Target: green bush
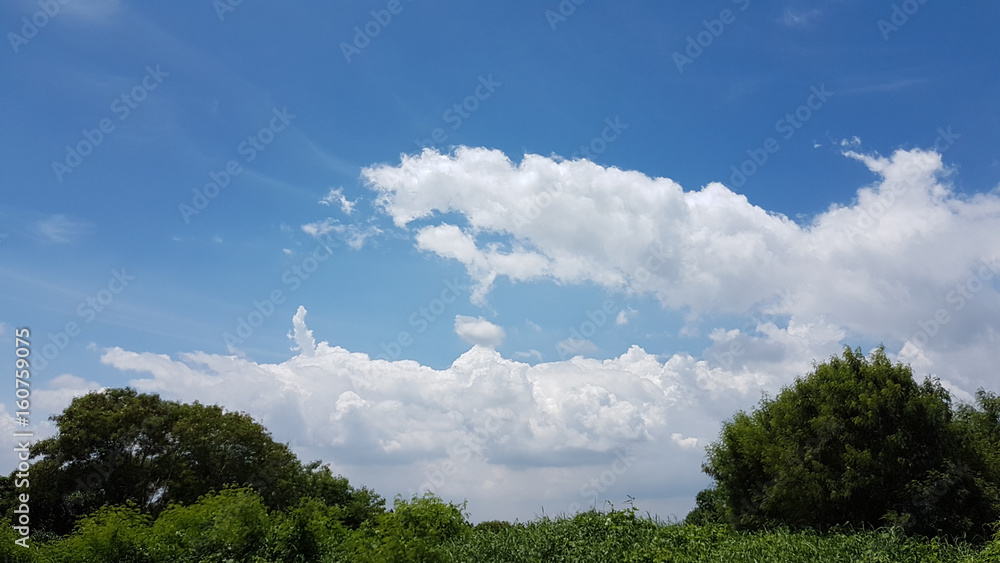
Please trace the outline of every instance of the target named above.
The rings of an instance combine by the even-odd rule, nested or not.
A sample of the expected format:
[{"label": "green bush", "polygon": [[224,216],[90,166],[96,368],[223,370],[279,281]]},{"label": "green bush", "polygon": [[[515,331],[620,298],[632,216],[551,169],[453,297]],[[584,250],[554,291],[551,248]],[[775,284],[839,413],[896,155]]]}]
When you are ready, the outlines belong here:
[{"label": "green bush", "polygon": [[272,513],[272,525],[267,541],[268,546],[267,553],[271,560],[283,562],[308,562],[319,561],[322,556],[331,552],[344,541],[348,532],[342,522],[344,510],[339,507],[329,507],[319,499],[308,498],[300,500],[300,504],[287,512]]},{"label": "green bush", "polygon": [[231,488],[204,496],[197,502],[189,506],[174,505],[162,512],[153,525],[150,534],[151,547],[158,560],[197,563],[236,561],[250,561],[252,557],[263,553],[270,530],[270,518],[266,507],[258,494],[249,488]]},{"label": "green bush", "polygon": [[472,528],[467,522],[463,513],[465,506],[447,503],[428,492],[422,497],[415,496],[409,501],[396,497],[392,511],[377,516],[373,522],[366,522],[345,541],[340,551],[347,561],[399,563],[405,562],[420,563],[433,563],[451,560],[443,544],[463,541],[472,533]]},{"label": "green bush", "polygon": [[28,549],[14,543],[21,535],[14,530],[8,522],[3,522],[0,526],[0,561],[7,563],[30,563],[34,561],[33,552],[35,550],[33,538],[29,538]]},{"label": "green bush", "polygon": [[478,532],[484,532],[501,533],[515,527],[515,525],[505,521],[495,520],[491,521],[484,521],[474,526],[474,530]]},{"label": "green bush", "polygon": [[83,518],[78,522],[72,534],[63,540],[42,546],[40,559],[57,563],[153,563],[158,560],[148,550],[149,517],[143,514],[134,506],[106,506]]}]

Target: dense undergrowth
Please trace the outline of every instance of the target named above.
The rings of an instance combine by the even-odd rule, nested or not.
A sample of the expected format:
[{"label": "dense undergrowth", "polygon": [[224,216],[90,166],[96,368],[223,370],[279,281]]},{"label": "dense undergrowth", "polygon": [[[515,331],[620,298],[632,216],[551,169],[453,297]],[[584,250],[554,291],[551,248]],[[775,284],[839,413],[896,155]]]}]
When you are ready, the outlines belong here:
[{"label": "dense undergrowth", "polygon": [[820,533],[782,529],[740,533],[724,525],[665,523],[637,515],[637,509],[584,512],[573,516],[538,519],[529,523],[485,522],[472,527],[461,507],[430,496],[396,501],[392,510],[378,515],[353,529],[347,526],[337,508],[307,499],[290,511],[269,511],[256,493],[248,489],[229,489],[209,495],[192,505],[171,507],[153,520],[131,507],[105,507],[80,521],[73,533],[65,537],[33,537],[29,550],[14,545],[15,534],[8,526],[0,529],[0,559],[5,563],[72,563],[249,562],[471,562],[715,562],[724,563],[753,562],[992,563],[1000,561],[1000,533],[992,543],[980,546],[907,536],[892,529],[857,532]]}]

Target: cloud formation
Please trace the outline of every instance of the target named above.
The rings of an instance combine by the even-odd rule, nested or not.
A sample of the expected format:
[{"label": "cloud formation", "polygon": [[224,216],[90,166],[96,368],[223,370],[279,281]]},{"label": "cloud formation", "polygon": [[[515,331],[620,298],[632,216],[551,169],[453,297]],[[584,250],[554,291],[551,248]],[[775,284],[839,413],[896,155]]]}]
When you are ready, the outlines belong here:
[{"label": "cloud formation", "polygon": [[463,340],[471,344],[486,346],[499,346],[503,341],[506,335],[504,329],[488,321],[482,317],[474,317],[462,315],[456,315],[455,322],[455,332]]},{"label": "cloud formation", "polygon": [[[470,498],[480,518],[513,517],[532,513],[541,498],[550,509],[568,510],[573,503],[583,506],[594,499],[581,497],[580,490],[587,480],[627,449],[635,463],[613,492],[644,493],[652,506],[679,513],[689,508],[691,491],[678,491],[678,483],[699,483],[700,446],[713,439],[719,423],[737,405],[757,400],[760,387],[746,381],[779,383],[781,379],[743,366],[738,374],[679,353],[663,361],[635,346],[616,358],[604,360],[582,358],[531,365],[507,359],[489,347],[476,344],[446,369],[436,370],[410,360],[389,362],[315,340],[305,321],[306,309],[297,309],[289,336],[297,355],[280,364],[261,364],[243,358],[194,352],[171,357],[116,348],[105,349],[101,361],[117,369],[137,373],[130,386],[171,399],[223,404],[227,409],[247,411],[270,429],[278,440],[290,442],[301,458],[332,461],[334,469],[390,495],[426,489],[458,499]],[[480,338],[496,337],[498,327],[482,319],[469,317],[455,321]],[[666,473],[676,476],[677,483],[663,483]]]},{"label": "cloud formation", "polygon": [[[968,196],[954,192],[940,153],[918,149],[898,150],[888,157],[849,151],[843,154],[867,167],[876,181],[858,189],[852,202],[835,203],[804,225],[755,205],[718,182],[690,192],[671,180],[576,160],[527,154],[517,165],[497,149],[459,147],[449,155],[428,148],[418,155],[404,155],[399,165],[382,164],[364,169],[362,176],[377,195],[376,204],[400,228],[413,228],[417,248],[462,263],[475,283],[472,301],[484,303],[498,276],[514,281],[549,280],[559,284],[596,284],[613,292],[655,296],[665,309],[684,313],[690,318],[722,314],[752,315],[766,312],[790,318],[796,330],[823,330],[904,347],[907,342],[930,358],[935,368],[949,365],[940,355],[957,346],[977,348],[995,341],[1000,315],[1000,192],[995,190]],[[970,363],[980,370],[990,364],[981,356]],[[731,338],[748,338],[746,331]]]}]

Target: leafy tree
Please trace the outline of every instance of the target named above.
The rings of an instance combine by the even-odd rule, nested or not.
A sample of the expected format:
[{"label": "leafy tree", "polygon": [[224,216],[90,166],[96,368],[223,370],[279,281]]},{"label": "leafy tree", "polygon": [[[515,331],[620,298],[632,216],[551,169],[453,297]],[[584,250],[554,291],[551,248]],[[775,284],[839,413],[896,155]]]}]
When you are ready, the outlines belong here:
[{"label": "leafy tree", "polygon": [[685,520],[685,524],[696,525],[718,524],[724,522],[725,508],[724,501],[721,497],[719,490],[715,488],[711,488],[700,491],[696,496],[696,506],[687,516]]},{"label": "leafy tree", "polygon": [[385,512],[385,499],[373,491],[365,487],[358,489],[351,486],[346,477],[333,475],[328,467],[322,466],[318,460],[305,466],[300,492],[302,496],[306,496],[320,500],[327,506],[341,508],[340,519],[347,528],[356,529],[366,522]]},{"label": "leafy tree", "polygon": [[[764,399],[752,414],[740,412],[724,424],[719,440],[710,446],[704,470],[716,480],[720,512],[728,522],[743,528],[757,528],[777,524],[824,529],[843,524],[859,527],[894,525],[918,534],[985,537],[988,524],[998,518],[995,474],[991,477],[969,429],[992,436],[989,423],[982,421],[976,411],[956,417],[949,394],[932,378],[916,384],[909,366],[891,364],[880,347],[867,358],[859,351],[846,348],[841,358],[834,357],[780,392],[774,400]],[[989,409],[998,405],[988,401]]]},{"label": "leafy tree", "polygon": [[[63,413],[50,418],[59,426],[57,435],[32,445],[31,491],[33,528],[66,535],[79,517],[104,506],[132,503],[142,512],[155,516],[170,504],[191,505],[204,495],[230,485],[253,487],[268,508],[290,508],[314,489],[325,503],[348,506],[347,516],[355,527],[383,509],[381,497],[366,489],[354,490],[343,477],[334,477],[316,461],[304,467],[286,445],[274,441],[268,431],[245,413],[226,412],[220,407],[167,401],[154,394],[140,394],[129,389],[112,389],[77,397]],[[5,494],[0,509],[9,516],[13,507]],[[10,478],[0,481],[0,490],[10,489]]]}]

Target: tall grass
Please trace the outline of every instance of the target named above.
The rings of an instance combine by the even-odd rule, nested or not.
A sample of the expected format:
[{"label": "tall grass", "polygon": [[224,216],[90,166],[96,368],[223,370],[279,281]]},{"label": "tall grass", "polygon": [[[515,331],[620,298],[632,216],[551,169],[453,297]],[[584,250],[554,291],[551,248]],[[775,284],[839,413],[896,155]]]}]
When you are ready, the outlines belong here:
[{"label": "tall grass", "polygon": [[529,563],[610,563],[707,562],[717,563],[1000,563],[1000,536],[986,547],[907,537],[891,530],[825,533],[781,529],[751,533],[736,532],[726,526],[667,523],[637,516],[637,509],[604,512],[593,510],[573,516],[539,519],[526,523],[490,522],[470,527],[458,506],[427,498],[396,502],[395,508],[356,530],[347,530],[331,514],[309,505],[299,511],[308,521],[262,512],[251,497],[230,495],[240,510],[214,510],[209,505],[179,508],[171,518],[153,523],[126,508],[107,508],[84,520],[71,536],[35,542],[31,550],[13,546],[14,531],[0,526],[0,563],[162,563],[174,561],[272,563],[302,562]]}]

